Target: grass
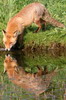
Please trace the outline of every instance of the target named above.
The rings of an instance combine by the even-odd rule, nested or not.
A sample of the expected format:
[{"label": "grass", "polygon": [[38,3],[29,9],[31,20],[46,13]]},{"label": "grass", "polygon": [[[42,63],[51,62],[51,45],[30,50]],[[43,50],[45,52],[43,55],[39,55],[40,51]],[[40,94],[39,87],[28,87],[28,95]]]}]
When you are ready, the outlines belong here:
[{"label": "grass", "polygon": [[[31,0],[33,1],[29,0],[24,0],[26,1],[22,0],[0,0],[0,45],[3,45],[2,38],[3,37],[2,34],[2,29],[5,29],[7,24],[8,20],[18,12],[25,6],[30,3],[37,1],[40,2],[45,5],[48,10],[52,16],[53,17],[59,21],[60,22],[61,22],[66,25],[66,11],[65,13],[66,9],[66,0],[60,0],[62,1],[58,0],[53,1],[55,0]],[[59,28],[51,26],[52,25],[47,25],[46,31],[41,31],[36,34],[33,34],[33,32],[36,28],[37,27],[33,24],[28,28],[26,30],[27,32],[25,33],[28,33],[24,35],[24,44],[25,46],[33,42],[36,44],[42,45],[40,44],[45,43],[43,44],[48,45],[52,42],[59,42],[63,44],[66,43],[66,29]]]},{"label": "grass", "polygon": [[[21,65],[21,67],[25,69],[27,72],[35,73],[37,66],[37,64],[40,68],[44,68],[47,67],[48,71],[52,71],[57,68],[57,73],[54,77],[53,75],[49,86],[46,91],[45,95],[48,94],[47,97],[50,100],[52,100],[52,97],[55,96],[56,98],[56,100],[63,100],[64,91],[65,87],[64,89],[64,84],[66,81],[66,67],[65,69],[66,65],[66,56],[58,56],[58,58],[57,58],[53,56],[48,55],[50,54],[45,54],[44,57],[42,53],[42,55],[22,55],[22,52],[16,55],[13,54],[12,56],[17,60],[19,66],[20,63]],[[4,60],[4,55],[6,54],[2,53],[0,55],[0,95],[4,100],[4,98],[8,98],[8,100],[11,98],[13,99],[11,100],[21,100],[22,97],[22,99],[26,99],[26,98],[30,100],[36,100],[32,94],[26,90],[25,90],[19,86],[18,86],[10,81],[10,80],[7,73],[3,74],[3,70],[4,68],[3,64]],[[44,97],[44,92],[43,95],[42,95],[38,98],[40,98],[40,100],[45,100]],[[17,67],[20,68],[20,66]],[[43,96],[43,99],[41,99],[42,98]],[[20,62],[21,60],[21,64]],[[28,68],[28,71],[27,70]]]},{"label": "grass", "polygon": [[[30,3],[37,1],[40,2],[45,5],[48,10],[52,16],[53,17],[59,21],[66,25],[66,0],[0,0],[0,45],[3,45],[2,39],[3,37],[2,33],[2,29],[5,29],[7,24],[8,20],[18,12],[25,6]],[[63,100],[63,91],[61,91],[61,89],[63,89],[64,82],[66,81],[66,75],[65,77],[66,69],[66,57],[60,56],[62,57],[57,58],[52,57],[52,58],[49,56],[48,55],[44,56],[39,56],[39,55],[33,59],[33,57],[24,57],[24,62],[26,66],[25,66],[25,70],[29,72],[35,73],[37,69],[36,68],[37,65],[41,66],[43,68],[45,66],[47,66],[49,71],[55,69],[57,66],[59,70],[58,75],[54,77],[51,84],[50,83],[51,89],[47,92],[50,93],[51,95],[55,95],[59,98],[56,100]],[[25,46],[32,43],[33,41],[36,44],[40,45],[43,44],[48,45],[52,42],[59,42],[63,44],[65,44],[66,42],[66,29],[63,29],[51,26],[52,25],[47,25],[47,27],[46,31],[41,31],[37,33],[39,34],[33,34],[33,32],[36,28],[36,27],[33,23],[28,29],[27,27],[24,37],[24,44]],[[12,83],[9,80],[7,76],[8,75],[3,75],[2,72],[3,74],[3,70],[4,54],[3,56],[1,52],[0,57],[0,81],[5,87],[5,89],[1,89],[0,95],[5,99],[5,97],[12,97],[13,100],[18,99],[20,95],[21,97],[19,98],[25,98],[27,96],[27,99],[29,95],[26,95],[26,93],[20,88],[16,86]],[[59,69],[63,69],[62,71]],[[58,86],[58,90],[57,92],[57,88]],[[8,95],[9,90],[10,92]],[[20,57],[19,55],[18,59]],[[16,94],[17,95],[17,99],[16,96]],[[32,100],[32,98],[30,99]],[[60,93],[59,91],[60,90]],[[17,94],[18,93],[18,96]],[[24,94],[24,97],[23,96]]]}]

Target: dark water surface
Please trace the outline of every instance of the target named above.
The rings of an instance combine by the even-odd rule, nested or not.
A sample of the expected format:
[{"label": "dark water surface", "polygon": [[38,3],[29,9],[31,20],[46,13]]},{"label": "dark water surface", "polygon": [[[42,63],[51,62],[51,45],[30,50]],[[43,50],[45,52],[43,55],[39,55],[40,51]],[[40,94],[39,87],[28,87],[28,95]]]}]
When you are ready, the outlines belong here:
[{"label": "dark water surface", "polygon": [[35,54],[33,53],[29,54],[27,53],[23,53],[19,51],[15,52],[8,52],[0,51],[0,100],[66,100],[66,55],[64,53],[60,54],[54,53],[44,53],[40,54],[40,53]]}]

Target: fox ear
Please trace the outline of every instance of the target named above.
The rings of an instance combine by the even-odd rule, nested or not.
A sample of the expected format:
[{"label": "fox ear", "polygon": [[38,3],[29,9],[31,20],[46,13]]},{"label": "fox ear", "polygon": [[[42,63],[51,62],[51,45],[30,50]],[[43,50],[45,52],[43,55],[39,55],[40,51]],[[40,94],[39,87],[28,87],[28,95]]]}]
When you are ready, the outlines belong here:
[{"label": "fox ear", "polygon": [[7,33],[6,32],[3,28],[2,33],[3,31],[3,35]]},{"label": "fox ear", "polygon": [[14,37],[16,37],[21,34],[21,32],[16,30],[14,33]]}]

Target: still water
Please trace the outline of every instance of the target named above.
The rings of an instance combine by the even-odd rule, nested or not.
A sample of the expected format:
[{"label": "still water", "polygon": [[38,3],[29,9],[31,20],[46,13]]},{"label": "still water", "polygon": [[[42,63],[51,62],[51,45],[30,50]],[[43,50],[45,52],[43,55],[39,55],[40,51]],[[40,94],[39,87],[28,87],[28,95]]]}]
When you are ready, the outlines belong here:
[{"label": "still water", "polygon": [[40,53],[35,54],[37,53],[28,54],[30,53],[23,53],[19,51],[20,52],[10,52],[6,53],[4,52],[0,52],[0,100],[66,100],[66,55],[64,54],[58,54],[44,53],[40,54]]}]

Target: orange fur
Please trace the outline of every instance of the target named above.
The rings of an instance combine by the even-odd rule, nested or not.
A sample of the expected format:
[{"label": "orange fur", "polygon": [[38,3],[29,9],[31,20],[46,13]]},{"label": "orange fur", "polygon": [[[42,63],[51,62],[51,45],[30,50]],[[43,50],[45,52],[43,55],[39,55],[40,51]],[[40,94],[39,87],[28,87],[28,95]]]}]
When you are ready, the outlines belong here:
[{"label": "orange fur", "polygon": [[2,33],[6,33],[4,35],[3,41],[6,49],[9,50],[11,49],[14,44],[16,44],[18,37],[18,35],[23,34],[23,31],[25,27],[31,25],[33,23],[37,24],[38,28],[36,31],[37,32],[42,28],[42,24],[45,24],[46,26],[46,23],[49,23],[55,26],[62,27],[64,27],[64,25],[51,17],[49,13],[45,7],[45,6],[40,3],[37,2],[35,3],[30,4],[25,7],[18,13],[12,18],[10,19],[7,25],[6,30],[6,31]]},{"label": "orange fur", "polygon": [[[14,84],[16,84],[21,87],[27,90],[36,94],[37,95],[41,94],[41,93],[45,92],[49,85],[51,81],[52,77],[56,75],[56,72],[55,71],[48,73],[47,71],[47,75],[42,69],[38,68],[38,72],[34,74],[32,73],[33,74],[25,72],[25,69],[24,71],[23,66],[19,67],[19,65],[15,59],[14,59],[9,55],[5,57],[4,64],[4,68],[5,70],[3,71],[6,71],[9,78]],[[45,77],[42,76],[45,74]]]}]

